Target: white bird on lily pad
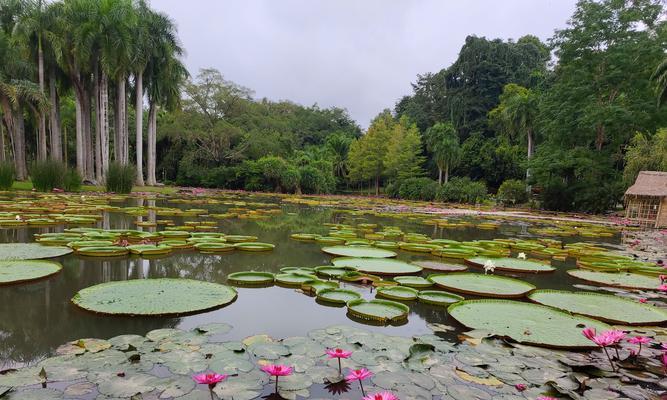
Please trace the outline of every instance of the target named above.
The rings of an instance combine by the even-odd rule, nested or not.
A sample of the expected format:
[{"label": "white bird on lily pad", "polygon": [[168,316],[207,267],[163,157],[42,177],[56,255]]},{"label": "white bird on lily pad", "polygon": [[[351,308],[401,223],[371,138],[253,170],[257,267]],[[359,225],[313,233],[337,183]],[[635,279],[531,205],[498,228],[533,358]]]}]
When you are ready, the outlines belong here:
[{"label": "white bird on lily pad", "polygon": [[16,221],[21,221],[21,219],[20,215],[16,215],[15,218]]},{"label": "white bird on lily pad", "polygon": [[485,272],[485,275],[489,273],[489,272],[493,273],[496,267],[493,261],[491,260],[487,260],[484,265],[483,267]]},{"label": "white bird on lily pad", "polygon": [[526,254],[524,252],[520,252],[517,257],[517,258],[522,260],[526,260]]}]

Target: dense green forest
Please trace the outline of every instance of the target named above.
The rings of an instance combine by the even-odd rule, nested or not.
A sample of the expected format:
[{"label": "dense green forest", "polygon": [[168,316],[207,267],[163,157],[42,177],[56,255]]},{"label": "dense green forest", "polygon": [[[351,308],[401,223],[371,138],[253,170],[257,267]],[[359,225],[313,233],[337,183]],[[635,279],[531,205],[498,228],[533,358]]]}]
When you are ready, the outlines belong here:
[{"label": "dense green forest", "polygon": [[[168,184],[296,193],[353,192],[413,199],[478,203],[494,199],[507,205],[531,201],[547,209],[601,212],[617,207],[624,190],[642,169],[667,170],[667,108],[660,106],[667,95],[667,24],[661,0],[580,0],[566,27],[544,42],[534,36],[524,36],[515,41],[469,36],[451,66],[415,77],[411,93],[398,100],[392,109],[380,110],[365,133],[343,108],[324,108],[254,98],[252,90],[225,79],[215,68],[187,73],[182,61],[183,50],[173,21],[140,0],[0,0],[0,161],[11,164],[19,181],[38,175],[40,162],[50,160],[72,166],[84,180],[102,184],[125,164],[138,185]],[[397,99],[387,99],[388,107]]]}]

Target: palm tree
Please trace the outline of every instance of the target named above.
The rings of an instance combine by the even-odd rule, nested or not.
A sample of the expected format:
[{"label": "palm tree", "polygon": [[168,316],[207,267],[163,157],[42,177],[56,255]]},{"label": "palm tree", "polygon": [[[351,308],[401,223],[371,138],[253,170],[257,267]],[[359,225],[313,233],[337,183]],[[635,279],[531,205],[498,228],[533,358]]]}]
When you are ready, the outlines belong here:
[{"label": "palm tree", "polygon": [[434,160],[438,168],[438,180],[439,184],[443,184],[443,170],[444,172],[444,182],[448,183],[450,169],[456,166],[460,161],[462,151],[459,144],[459,139],[456,130],[451,122],[444,123],[440,122],[427,129],[425,136],[426,145],[428,150],[433,153]]},{"label": "palm tree", "polygon": [[656,93],[657,97],[658,105],[661,105],[667,98],[667,58],[660,63],[656,69],[651,78],[656,85]]}]

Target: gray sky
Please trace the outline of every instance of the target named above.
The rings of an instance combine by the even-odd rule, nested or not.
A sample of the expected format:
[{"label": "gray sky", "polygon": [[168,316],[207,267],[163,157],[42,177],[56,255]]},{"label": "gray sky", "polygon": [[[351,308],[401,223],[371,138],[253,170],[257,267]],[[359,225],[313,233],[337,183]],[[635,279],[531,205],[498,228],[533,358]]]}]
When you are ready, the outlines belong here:
[{"label": "gray sky", "polygon": [[200,68],[212,67],[221,71],[226,78],[254,90],[256,98],[266,97],[273,100],[287,99],[305,105],[335,106],[346,108],[354,119],[363,127],[384,108],[392,108],[399,98],[411,92],[410,84],[419,73],[435,72],[454,62],[467,34],[490,38],[516,39],[526,34],[533,34],[544,40],[551,36],[555,28],[563,28],[574,10],[575,0],[152,0],[152,6],[170,15],[177,23],[180,37],[187,51],[186,64],[194,76]]}]

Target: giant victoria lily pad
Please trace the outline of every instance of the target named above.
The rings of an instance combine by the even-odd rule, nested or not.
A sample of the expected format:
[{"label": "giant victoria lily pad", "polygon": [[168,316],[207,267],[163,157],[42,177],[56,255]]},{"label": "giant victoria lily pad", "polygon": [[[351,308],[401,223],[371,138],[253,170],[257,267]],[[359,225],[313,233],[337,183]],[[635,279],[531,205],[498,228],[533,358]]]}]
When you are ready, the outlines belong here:
[{"label": "giant victoria lily pad", "polygon": [[330,247],[324,247],[320,250],[330,255],[345,257],[368,258],[389,258],[394,257],[398,254],[392,251],[368,246],[332,246]]},{"label": "giant victoria lily pad", "polygon": [[463,300],[465,299],[461,296],[443,291],[431,290],[422,290],[424,291],[419,291],[418,296],[419,301],[424,303],[443,306],[452,304]]},{"label": "giant victoria lily pad", "polygon": [[660,285],[660,280],[656,277],[632,273],[615,273],[594,271],[582,269],[567,270],[567,274],[581,280],[594,284],[631,289],[638,289],[657,290]]},{"label": "giant victoria lily pad", "polygon": [[527,297],[534,302],[566,311],[599,319],[605,322],[632,325],[659,324],[667,321],[667,312],[659,308],[616,296],[589,292],[574,292],[554,290],[536,290]]},{"label": "giant victoria lily pad", "polygon": [[345,304],[352,300],[361,299],[361,294],[353,290],[344,289],[338,288],[332,289],[323,289],[317,292],[317,299],[321,301],[337,304]]},{"label": "giant victoria lily pad", "polygon": [[448,306],[448,313],[459,322],[469,328],[488,331],[496,335],[505,336],[521,343],[558,348],[567,348],[580,349],[596,347],[593,343],[584,337],[581,332],[584,327],[590,327],[600,331],[612,329],[608,324],[586,317],[574,315],[547,306],[508,300],[485,299],[481,300],[467,300]]},{"label": "giant victoria lily pad", "polygon": [[72,253],[72,250],[66,247],[54,246],[45,246],[33,243],[4,243],[0,245],[0,260],[21,260],[42,259],[58,257]]},{"label": "giant victoria lily pad", "polygon": [[269,272],[247,271],[238,272],[229,274],[227,278],[228,282],[236,285],[259,286],[269,285],[273,284],[275,278],[274,274]]},{"label": "giant victoria lily pad", "polygon": [[393,301],[376,299],[368,301],[363,299],[359,299],[355,300],[352,300],[347,303],[348,313],[353,316],[358,318],[385,323],[397,322],[406,319],[409,312],[409,307],[401,303]]},{"label": "giant victoria lily pad", "polygon": [[62,269],[62,265],[55,262],[35,260],[17,260],[15,261],[0,261],[0,285],[6,284],[19,283],[42,278],[58,273]]},{"label": "giant victoria lily pad", "polygon": [[459,272],[467,270],[468,268],[467,266],[459,264],[452,264],[435,261],[425,260],[421,260],[419,261],[413,261],[413,264],[417,265],[427,270],[439,271],[446,272]]},{"label": "giant victoria lily pad", "polygon": [[80,290],[71,300],[74,304],[84,309],[102,314],[125,315],[144,315],[148,316],[188,314],[218,308],[233,302],[237,296],[236,290],[227,286],[214,283],[185,279],[175,279],[163,278],[161,279],[146,279],[110,282],[97,285]]},{"label": "giant victoria lily pad", "polygon": [[336,258],[331,262],[337,267],[351,267],[361,272],[380,275],[406,275],[421,272],[422,268],[418,266],[402,261],[393,259],[379,259],[363,258],[343,257],[341,258]]},{"label": "giant victoria lily pad", "polygon": [[393,300],[402,300],[406,301],[411,300],[415,300],[418,295],[418,291],[412,288],[404,286],[387,286],[378,288],[376,294],[377,296]]},{"label": "giant victoria lily pad", "polygon": [[531,284],[521,280],[500,276],[469,273],[452,273],[450,274],[438,274],[430,275],[428,279],[435,283],[438,287],[453,291],[467,294],[491,297],[506,298],[515,298],[522,297],[536,287]]},{"label": "giant victoria lily pad", "polygon": [[495,266],[495,269],[503,271],[520,272],[530,272],[534,273],[551,272],[555,270],[552,266],[542,263],[529,260],[524,260],[516,258],[498,258],[477,257],[464,260],[467,264],[478,267],[483,267],[488,260],[492,261]]}]

